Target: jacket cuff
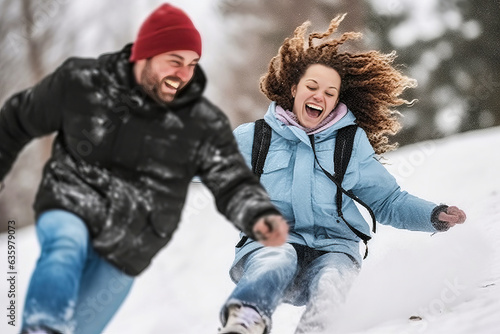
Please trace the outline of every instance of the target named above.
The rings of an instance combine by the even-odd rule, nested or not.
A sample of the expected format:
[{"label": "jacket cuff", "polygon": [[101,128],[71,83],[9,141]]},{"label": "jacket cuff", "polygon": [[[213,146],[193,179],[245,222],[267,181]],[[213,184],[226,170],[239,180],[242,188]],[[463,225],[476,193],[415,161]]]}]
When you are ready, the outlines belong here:
[{"label": "jacket cuff", "polygon": [[431,214],[431,222],[436,231],[441,232],[447,231],[450,227],[447,222],[441,221],[438,217],[441,212],[446,212],[448,208],[448,205],[441,204],[443,205],[436,206],[433,210]]}]

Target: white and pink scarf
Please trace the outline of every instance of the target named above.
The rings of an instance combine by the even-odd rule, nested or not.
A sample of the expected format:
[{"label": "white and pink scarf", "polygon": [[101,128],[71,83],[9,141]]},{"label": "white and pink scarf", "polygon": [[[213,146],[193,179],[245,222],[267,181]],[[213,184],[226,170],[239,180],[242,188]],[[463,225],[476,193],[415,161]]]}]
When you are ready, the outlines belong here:
[{"label": "white and pink scarf", "polygon": [[340,120],[344,116],[347,114],[347,109],[346,105],[341,102],[339,102],[334,110],[323,120],[314,128],[308,128],[304,127],[298,123],[298,119],[296,115],[292,112],[288,110],[284,110],[281,106],[277,105],[275,111],[276,118],[280,121],[289,126],[295,126],[303,130],[309,135],[318,133],[330,127]]}]

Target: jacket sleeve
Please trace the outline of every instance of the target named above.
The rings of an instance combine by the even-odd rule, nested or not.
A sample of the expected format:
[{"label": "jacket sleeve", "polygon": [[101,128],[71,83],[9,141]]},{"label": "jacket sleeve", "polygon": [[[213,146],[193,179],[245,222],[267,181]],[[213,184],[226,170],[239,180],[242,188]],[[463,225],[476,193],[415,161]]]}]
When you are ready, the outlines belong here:
[{"label": "jacket sleeve", "polygon": [[33,87],[17,93],[7,100],[0,111],[0,181],[2,181],[11,168],[17,156],[24,146],[34,138],[49,134],[60,129],[62,121],[62,111],[60,106],[64,95],[64,64],[52,74],[45,78]]},{"label": "jacket sleeve", "polygon": [[432,214],[437,205],[433,203],[419,198],[401,190],[395,179],[376,158],[375,154],[364,131],[360,129],[357,136],[355,145],[357,152],[356,156],[359,158],[359,180],[352,190],[355,195],[368,204],[373,211],[378,222],[401,229],[420,231],[435,232],[436,230],[431,220]]},{"label": "jacket sleeve", "polygon": [[252,227],[258,218],[267,214],[280,214],[271,202],[268,195],[258,180],[247,166],[239,150],[226,117],[221,117],[215,121],[215,128],[211,128],[211,133],[201,149],[201,166],[199,174],[203,182],[214,194],[218,210],[239,229],[249,236],[253,238]]}]

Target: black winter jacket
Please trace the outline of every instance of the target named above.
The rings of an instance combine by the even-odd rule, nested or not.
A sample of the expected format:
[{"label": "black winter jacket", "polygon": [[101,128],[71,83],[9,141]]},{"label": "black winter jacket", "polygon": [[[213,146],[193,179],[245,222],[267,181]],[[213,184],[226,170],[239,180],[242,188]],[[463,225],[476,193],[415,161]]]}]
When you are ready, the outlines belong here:
[{"label": "black winter jacket", "polygon": [[239,152],[226,117],[221,111],[202,96],[206,81],[202,71],[198,65],[193,79],[168,106],[158,104],[144,93],[134,80],[132,66],[129,60],[131,44],[120,52],[102,55],[97,59],[70,58],[54,72],[34,87],[16,94],[5,103],[0,114],[0,181],[5,177],[19,152],[31,139],[54,132],[58,133],[54,143],[52,156],[45,166],[42,180],[34,204],[36,216],[47,210],[59,208],[75,213],[86,222],[96,251],[128,275],[137,275],[148,266],[152,258],[171,238],[178,225],[190,181],[197,174],[214,195],[218,210],[246,234],[252,235],[252,226],[259,216],[269,213],[278,213],[258,181],[247,167]]}]

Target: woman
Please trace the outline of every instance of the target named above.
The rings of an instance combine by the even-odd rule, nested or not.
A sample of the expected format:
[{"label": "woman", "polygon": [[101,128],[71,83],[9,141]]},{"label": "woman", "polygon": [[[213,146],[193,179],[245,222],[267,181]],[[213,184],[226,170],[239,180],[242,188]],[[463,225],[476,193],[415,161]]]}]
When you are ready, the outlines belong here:
[{"label": "woman", "polygon": [[[405,89],[415,86],[415,81],[402,74],[392,66],[395,55],[373,51],[362,53],[342,52],[338,50],[346,41],[360,37],[358,33],[344,33],[339,39],[322,40],[334,33],[344,16],[332,20],[329,29],[324,33],[313,33],[306,37],[307,22],[297,28],[292,39],[286,39],[277,56],[272,59],[267,73],[261,80],[261,90],[272,101],[264,119],[273,132],[261,179],[273,202],[290,224],[290,233],[287,244],[279,247],[267,247],[249,238],[237,248],[236,257],[230,275],[237,285],[221,311],[222,328],[219,333],[269,333],[271,328],[271,316],[278,305],[283,302],[307,306],[295,333],[314,333],[322,330],[326,318],[334,305],[342,301],[361,266],[358,235],[370,235],[369,228],[352,199],[344,195],[341,210],[337,210],[335,198],[337,187],[325,174],[334,172],[333,151],[339,129],[356,123],[358,127],[354,139],[351,158],[341,187],[349,190],[371,208],[379,222],[403,229],[432,232],[443,231],[466,220],[464,212],[456,207],[434,204],[401,191],[395,180],[375,157],[396,147],[388,142],[388,136],[396,133],[400,128],[394,107],[411,103],[399,97]],[[255,124],[251,123],[236,128],[235,135],[242,152],[250,165]]]}]

